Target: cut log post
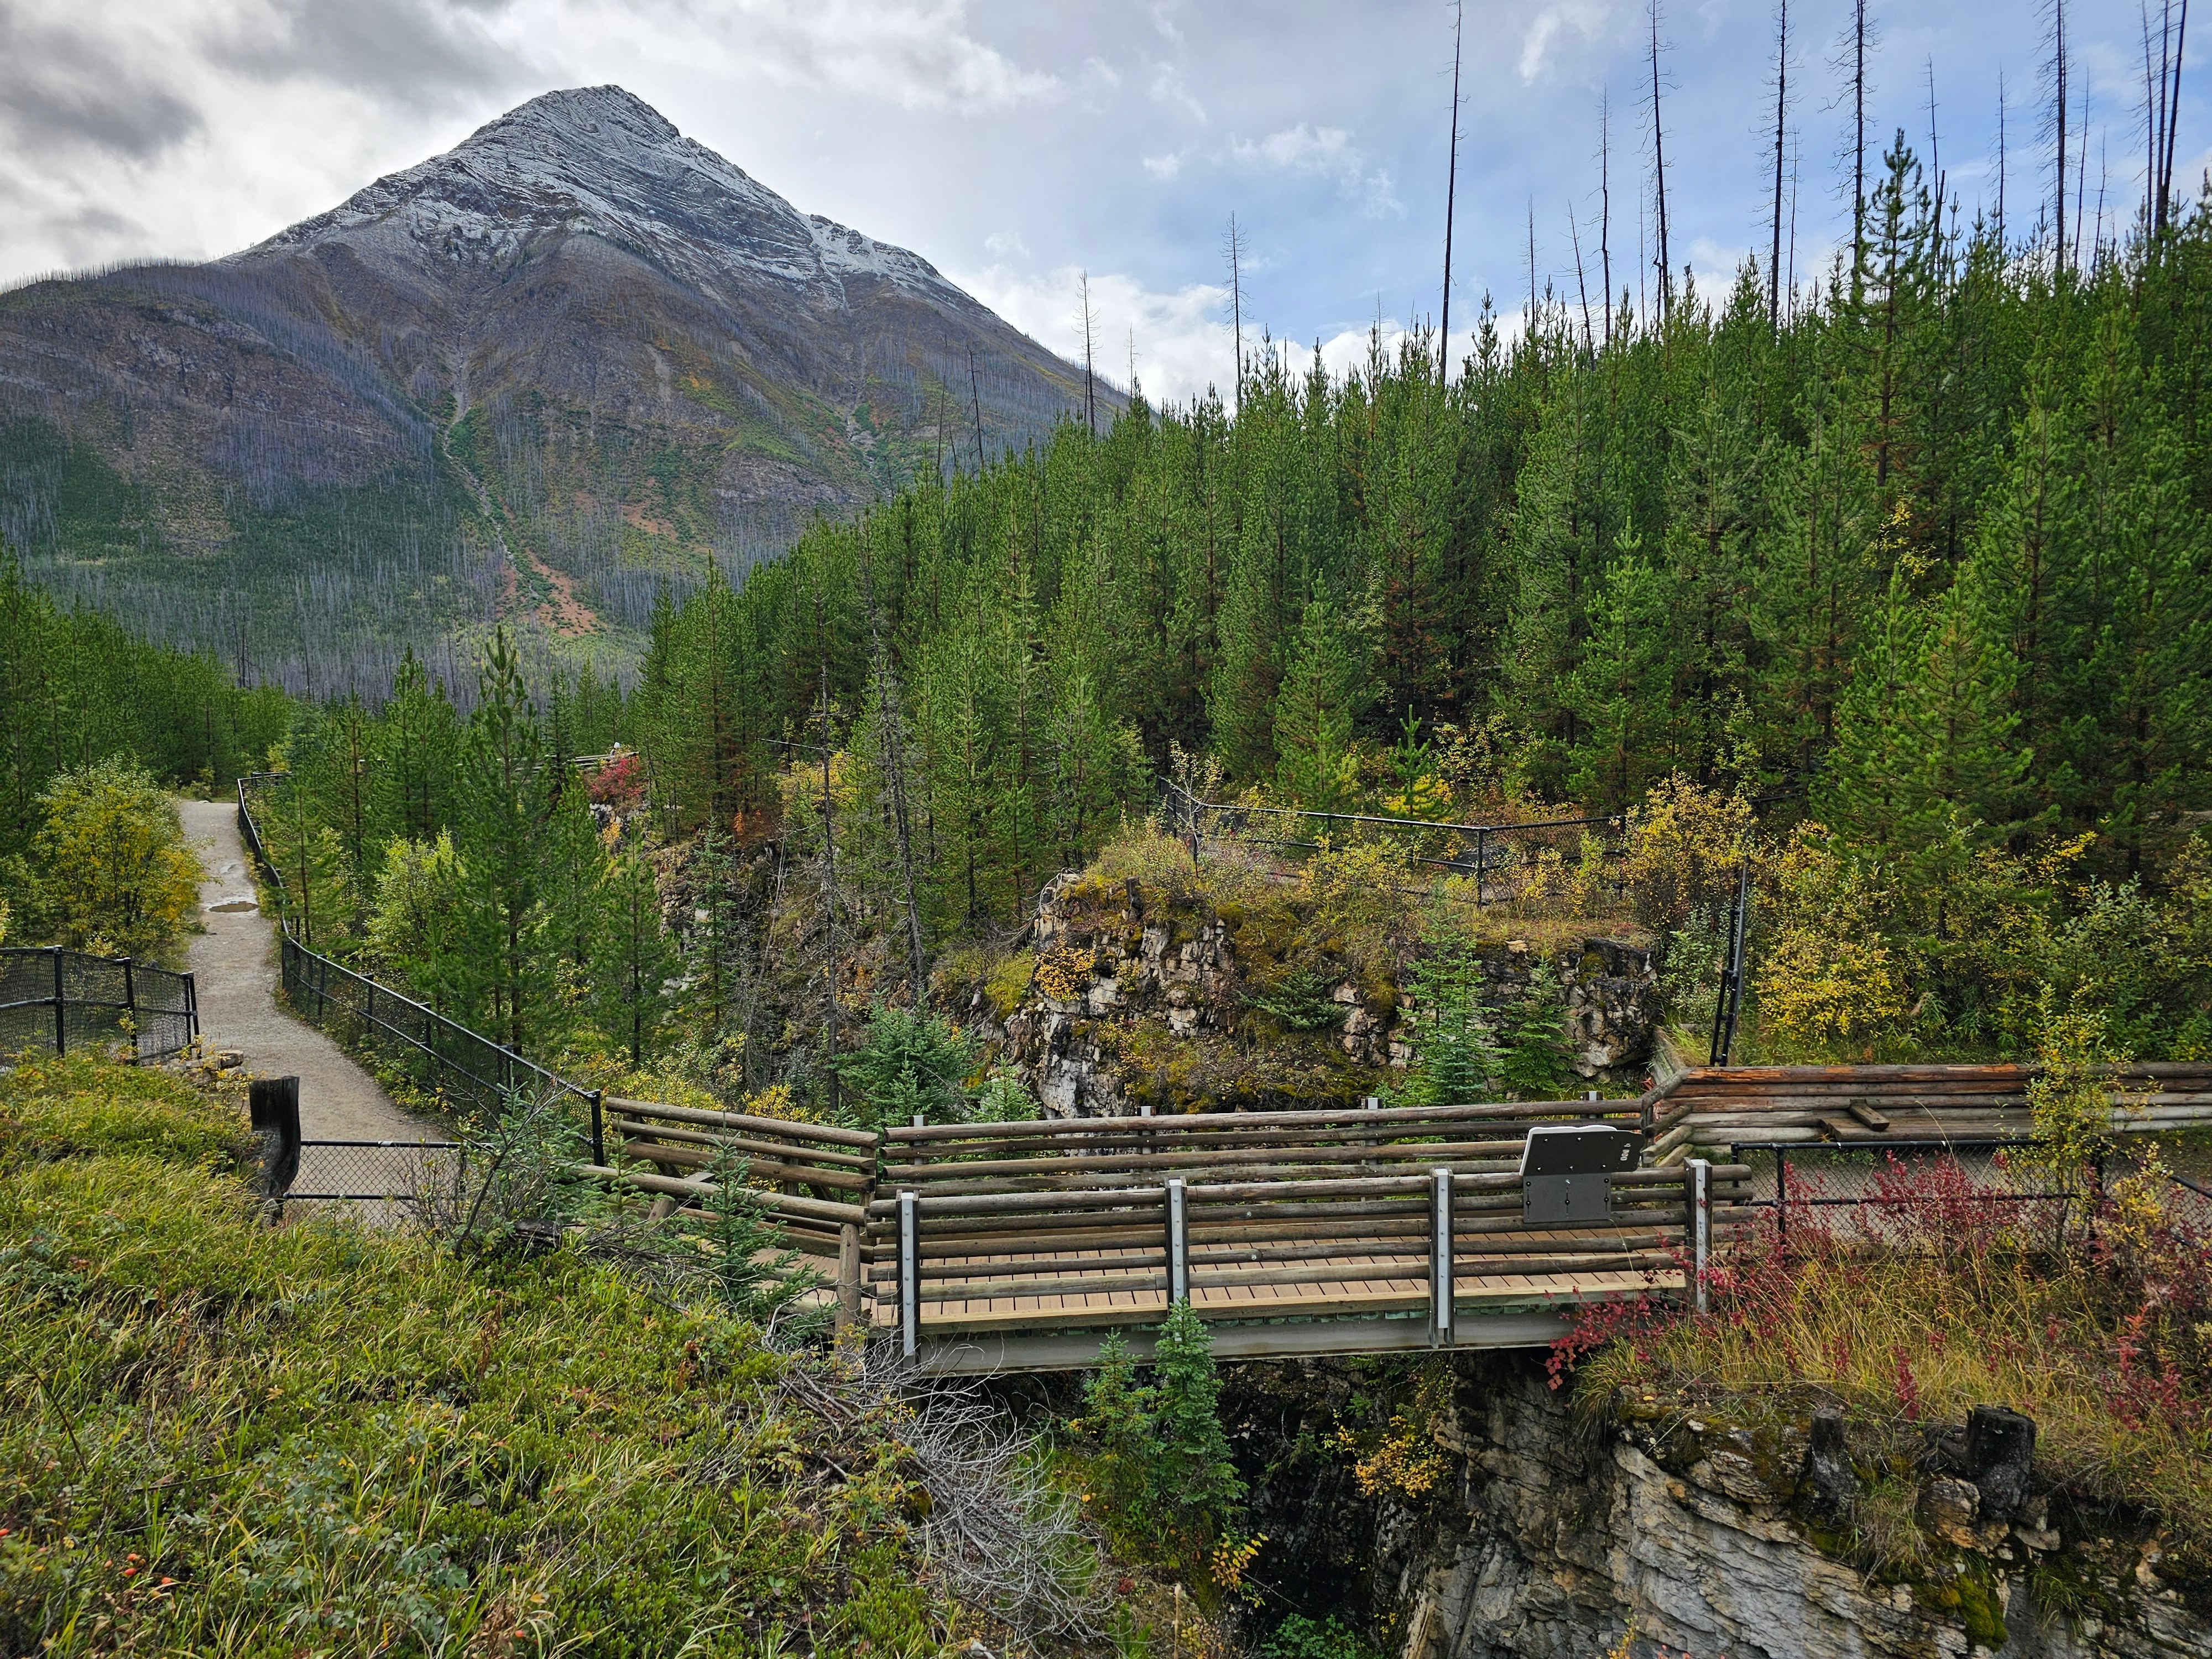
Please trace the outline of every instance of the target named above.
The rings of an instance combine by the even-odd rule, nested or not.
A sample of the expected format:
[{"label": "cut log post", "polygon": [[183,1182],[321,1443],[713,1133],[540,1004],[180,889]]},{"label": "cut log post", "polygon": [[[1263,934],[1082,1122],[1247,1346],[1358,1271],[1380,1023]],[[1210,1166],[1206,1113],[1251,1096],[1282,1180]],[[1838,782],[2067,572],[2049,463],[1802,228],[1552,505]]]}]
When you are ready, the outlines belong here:
[{"label": "cut log post", "polygon": [[272,1222],[282,1218],[283,1198],[297,1176],[301,1149],[298,1076],[252,1080],[249,1085],[249,1123],[259,1141],[261,1155],[256,1182],[267,1214]]},{"label": "cut log post", "polygon": [[1807,1498],[1816,1514],[1833,1523],[1848,1520],[1855,1504],[1859,1484],[1849,1452],[1842,1407],[1830,1403],[1816,1409],[1811,1421],[1808,1448],[1802,1479]]},{"label": "cut log post", "polygon": [[2010,1408],[1984,1405],[1973,1407],[1967,1422],[1965,1455],[1966,1474],[1980,1492],[1982,1516],[2002,1520],[2018,1513],[2027,1499],[2037,1427],[2033,1419]]},{"label": "cut log post", "polygon": [[859,1322],[861,1311],[862,1284],[862,1250],[860,1227],[848,1223],[840,1229],[837,1262],[837,1297],[836,1325],[840,1333],[849,1328]]}]

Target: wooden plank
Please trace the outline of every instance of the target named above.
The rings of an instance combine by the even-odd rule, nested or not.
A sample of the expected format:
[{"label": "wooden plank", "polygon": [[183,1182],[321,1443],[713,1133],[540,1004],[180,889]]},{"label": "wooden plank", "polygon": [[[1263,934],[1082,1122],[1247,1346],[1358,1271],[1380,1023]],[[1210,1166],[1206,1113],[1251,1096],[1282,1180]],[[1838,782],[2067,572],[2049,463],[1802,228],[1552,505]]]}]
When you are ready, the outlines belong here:
[{"label": "wooden plank", "polygon": [[718,1134],[708,1130],[657,1122],[626,1116],[617,1116],[609,1121],[606,1127],[627,1138],[665,1140],[673,1144],[698,1145],[762,1155],[785,1161],[872,1172],[876,1165],[874,1158],[856,1154],[802,1147],[734,1134]]},{"label": "wooden plank", "polygon": [[[579,1165],[579,1172],[587,1176],[623,1182],[645,1191],[701,1200],[710,1199],[718,1189],[712,1182],[660,1176],[600,1165]],[[866,1212],[860,1206],[808,1197],[750,1188],[764,1207],[787,1214],[816,1219],[835,1225],[854,1224],[863,1219]]]},{"label": "wooden plank", "polygon": [[696,1123],[873,1151],[879,1143],[876,1132],[857,1130],[838,1126],[807,1124],[611,1097],[603,1101],[603,1110],[637,1115],[662,1118],[681,1123]]},{"label": "wooden plank", "polygon": [[1615,1099],[1592,1103],[1575,1100],[1532,1103],[1474,1103],[1432,1107],[1366,1109],[1354,1107],[1275,1112],[1185,1113],[1151,1117],[1110,1117],[1052,1119],[1009,1123],[891,1127],[884,1133],[888,1143],[910,1145],[982,1137],[1012,1138],[1056,1133],[1081,1134],[1099,1132],[1173,1133],[1184,1127],[1200,1132],[1215,1128],[1251,1129],[1342,1126],[1374,1129],[1462,1120],[1574,1115],[1595,1106],[1601,1111],[1634,1113],[1638,1103]]},{"label": "wooden plank", "polygon": [[[875,1184],[868,1174],[859,1171],[795,1164],[757,1158],[748,1160],[747,1176],[858,1192],[870,1191]],[[664,1166],[698,1169],[712,1168],[717,1160],[713,1154],[695,1147],[663,1145],[618,1137],[619,1151]]]},{"label": "wooden plank", "polygon": [[1086,1174],[1103,1163],[1116,1171],[1178,1170],[1218,1166],[1259,1170],[1326,1168],[1346,1163],[1510,1159],[1517,1164],[1522,1141],[1492,1139],[1274,1148],[1273,1156],[1261,1155],[1269,1149],[1200,1150],[1153,1153],[1117,1152],[1109,1158],[1070,1153],[1048,1158],[979,1160],[950,1163],[886,1164],[882,1173],[883,1182],[975,1181],[1030,1175]]}]

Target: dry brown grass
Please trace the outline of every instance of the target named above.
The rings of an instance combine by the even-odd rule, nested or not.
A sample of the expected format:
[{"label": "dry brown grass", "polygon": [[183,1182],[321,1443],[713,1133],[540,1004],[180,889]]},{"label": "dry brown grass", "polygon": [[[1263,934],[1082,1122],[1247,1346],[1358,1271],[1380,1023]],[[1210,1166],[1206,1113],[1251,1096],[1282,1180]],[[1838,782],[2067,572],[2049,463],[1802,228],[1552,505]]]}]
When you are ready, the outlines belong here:
[{"label": "dry brown grass", "polygon": [[1959,1178],[1906,1191],[1889,1227],[1922,1247],[1910,1256],[1880,1249],[1851,1231],[1819,1237],[1812,1217],[1791,1216],[1792,1252],[1784,1261],[1770,1234],[1741,1248],[1714,1278],[1712,1316],[1662,1323],[1611,1340],[1583,1365],[1577,1385],[1592,1400],[1623,1385],[1743,1403],[1755,1413],[1797,1410],[1821,1397],[1844,1404],[1859,1431],[1888,1438],[1901,1453],[1917,1446],[1924,1425],[1958,1425],[1976,1404],[2009,1405],[2038,1422],[2038,1468],[2081,1499],[2154,1512],[2201,1570],[2212,1571],[2212,1247],[2188,1214],[2169,1208],[2150,1184],[2118,1191],[2097,1215],[2094,1236],[2078,1227],[2063,1240],[2021,1235],[1971,1201]]}]

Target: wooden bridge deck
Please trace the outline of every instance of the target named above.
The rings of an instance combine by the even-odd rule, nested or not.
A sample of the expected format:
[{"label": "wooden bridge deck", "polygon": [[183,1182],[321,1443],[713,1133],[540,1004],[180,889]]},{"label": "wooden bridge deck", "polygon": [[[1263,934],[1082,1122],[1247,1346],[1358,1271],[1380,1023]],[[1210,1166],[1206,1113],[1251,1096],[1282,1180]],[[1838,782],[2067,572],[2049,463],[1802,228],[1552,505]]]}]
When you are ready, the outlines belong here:
[{"label": "wooden bridge deck", "polygon": [[[974,1269],[972,1276],[939,1281],[946,1295],[923,1311],[924,1334],[1091,1328],[1157,1322],[1169,1309],[1168,1292],[1137,1253],[1097,1251],[1065,1257],[1026,1254],[965,1257],[945,1265]],[[1343,1250],[1314,1264],[1334,1272],[1330,1278],[1302,1285],[1210,1284],[1203,1269],[1194,1271],[1188,1297],[1194,1310],[1209,1320],[1275,1320],[1429,1313],[1431,1296],[1430,1255],[1389,1249],[1382,1240],[1367,1250],[1351,1240]],[[1663,1284],[1657,1271],[1624,1271],[1612,1264],[1615,1253],[1589,1252],[1587,1241],[1568,1241],[1588,1257],[1588,1266],[1540,1273],[1516,1273],[1510,1258],[1462,1257],[1454,1263],[1455,1310],[1534,1307],[1643,1293]],[[899,1309],[887,1299],[873,1306],[872,1322],[881,1330],[896,1330]],[[1091,1288],[1050,1289],[1056,1278],[1074,1280]],[[1127,1289],[1097,1285],[1117,1278],[1127,1280]],[[1006,1289],[1009,1279],[1024,1280],[1019,1289]],[[1680,1288],[1678,1270],[1664,1277]]]},{"label": "wooden bridge deck", "polygon": [[[1748,1067],[1692,1073],[1634,1101],[1480,1103],[1436,1108],[1071,1120],[857,1131],[622,1100],[605,1102],[611,1161],[665,1206],[694,1215],[714,1189],[702,1176],[725,1147],[747,1158],[747,1179],[793,1247],[817,1258],[841,1316],[901,1342],[925,1368],[966,1371],[1085,1365],[1116,1330],[1140,1353],[1178,1295],[1209,1325],[1217,1354],[1236,1358],[1549,1343],[1564,1332],[1578,1303],[1691,1291],[1703,1251],[1730,1239],[1751,1219],[1749,1168],[1685,1161],[1692,1150],[1778,1139],[1964,1139],[2023,1128],[2026,1073],[2011,1066]],[[1644,1167],[1613,1175],[1606,1224],[1546,1230],[1525,1225],[1516,1163],[1531,1126],[1601,1120],[1643,1136]],[[2117,1080],[2144,1127],[2212,1117],[2212,1070],[2145,1066]]]}]

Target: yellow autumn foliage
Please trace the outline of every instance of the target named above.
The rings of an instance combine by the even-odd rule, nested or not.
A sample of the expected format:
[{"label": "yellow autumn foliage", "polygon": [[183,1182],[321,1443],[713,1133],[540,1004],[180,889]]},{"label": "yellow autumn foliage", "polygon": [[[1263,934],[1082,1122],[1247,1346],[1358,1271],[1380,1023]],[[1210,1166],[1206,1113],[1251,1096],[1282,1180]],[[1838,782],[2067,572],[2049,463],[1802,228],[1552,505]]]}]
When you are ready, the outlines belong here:
[{"label": "yellow autumn foliage", "polygon": [[187,845],[176,806],[153,776],[136,763],[118,755],[58,775],[39,799],[46,820],[32,841],[40,889],[60,943],[101,954],[155,956],[174,945],[196,912],[202,868]]}]

